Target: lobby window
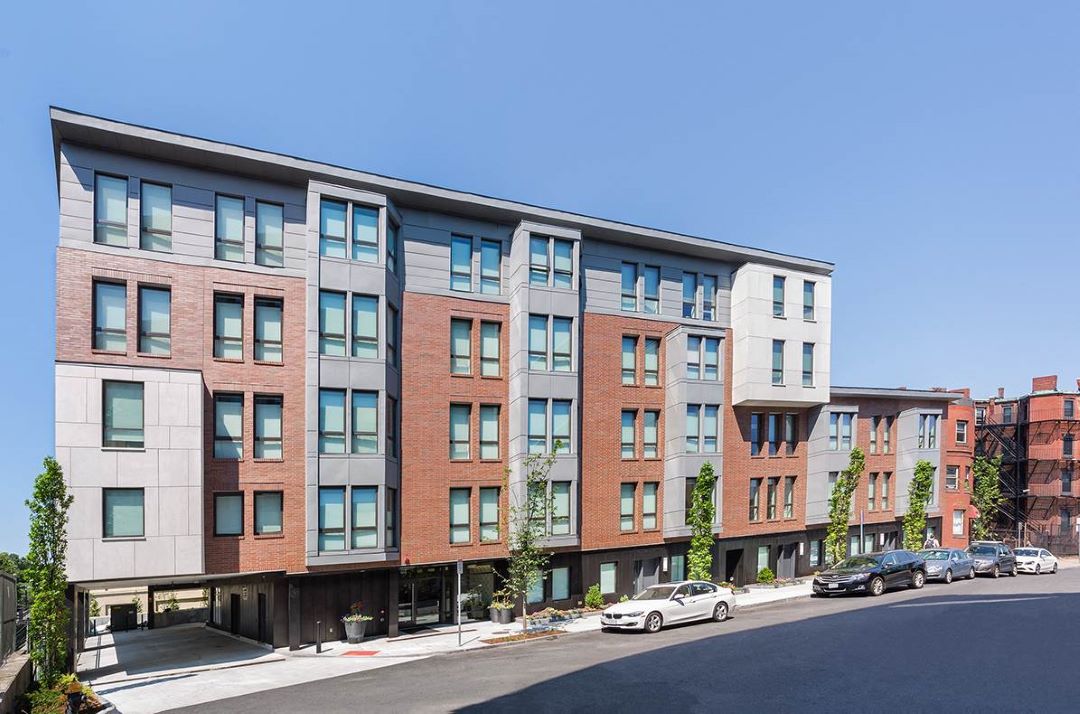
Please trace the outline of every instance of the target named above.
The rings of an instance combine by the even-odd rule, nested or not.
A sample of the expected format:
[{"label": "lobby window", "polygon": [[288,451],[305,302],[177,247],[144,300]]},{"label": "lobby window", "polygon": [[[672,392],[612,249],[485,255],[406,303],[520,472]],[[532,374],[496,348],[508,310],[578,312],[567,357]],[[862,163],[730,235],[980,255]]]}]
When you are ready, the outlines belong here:
[{"label": "lobby window", "polygon": [[480,458],[491,460],[500,459],[499,419],[501,408],[497,405],[483,405],[479,407],[480,427]]},{"label": "lobby window", "polygon": [[535,285],[547,286],[549,282],[549,240],[545,237],[530,236],[530,256],[529,283]]},{"label": "lobby window", "polygon": [[283,267],[284,263],[283,222],[283,206],[276,204],[257,201],[255,205],[256,230],[255,235],[255,262],[260,265],[271,267]]},{"label": "lobby window", "polygon": [[817,566],[821,565],[822,541],[820,540],[810,540],[810,553],[809,557],[811,566]]},{"label": "lobby window", "polygon": [[345,487],[319,487],[318,534],[318,548],[320,552],[333,551],[340,551],[345,549]]},{"label": "lobby window", "polygon": [[643,435],[643,455],[645,459],[658,458],[658,433],[659,411],[651,410],[644,411]]},{"label": "lobby window", "polygon": [[760,519],[759,502],[760,490],[762,479],[758,478],[754,478],[750,480],[749,499],[749,521],[756,521]]},{"label": "lobby window", "polygon": [[168,186],[144,182],[141,186],[140,209],[140,249],[164,252],[171,252],[172,222],[172,189]]},{"label": "lobby window", "polygon": [[386,399],[385,443],[386,456],[393,458],[398,458],[398,440],[397,436],[398,430],[397,400],[387,394]]},{"label": "lobby window", "polygon": [[626,532],[635,530],[635,504],[636,484],[632,483],[622,483],[620,489],[620,531]]},{"label": "lobby window", "polygon": [[772,313],[774,317],[785,317],[785,285],[786,281],[783,276],[773,276],[772,306]]},{"label": "lobby window", "polygon": [[638,267],[636,263],[623,262],[621,268],[621,309],[624,311],[637,312],[637,297]]},{"label": "lobby window", "polygon": [[[352,299],[352,357],[374,359],[378,357],[378,308],[379,298],[375,296],[353,294]],[[344,307],[342,294],[341,313],[341,323],[342,337],[344,333]],[[342,348],[341,354],[345,354]]]},{"label": "lobby window", "polygon": [[243,410],[244,400],[242,394],[216,394],[214,397],[215,417],[214,458],[237,460],[243,458]]},{"label": "lobby window", "polygon": [[375,454],[378,450],[378,436],[377,432],[378,416],[378,391],[353,391],[352,396],[352,454]]},{"label": "lobby window", "polygon": [[571,402],[567,400],[552,400],[551,406],[552,414],[551,420],[552,428],[552,453],[569,453],[571,449]]},{"label": "lobby window", "polygon": [[1068,494],[1072,494],[1072,488],[1073,474],[1071,469],[1063,469],[1060,471],[1061,489],[1062,493]]},{"label": "lobby window", "polygon": [[144,488],[105,488],[102,493],[103,499],[103,538],[143,537],[144,533]]},{"label": "lobby window", "polygon": [[377,547],[378,528],[377,521],[377,487],[373,486],[354,487],[351,490],[351,548],[357,549]]},{"label": "lobby window", "polygon": [[347,204],[341,202],[323,199],[320,205],[320,256],[346,259]]},{"label": "lobby window", "polygon": [[715,303],[716,303],[717,279],[715,276],[705,275],[702,278],[703,299],[702,306],[702,319],[709,321],[713,321],[717,318]]},{"label": "lobby window", "polygon": [[784,385],[784,340],[772,340],[772,359],[771,382],[774,385]]},{"label": "lobby window", "polygon": [[569,567],[556,567],[551,569],[551,600],[556,601],[565,600],[569,599]]},{"label": "lobby window", "polygon": [[815,319],[815,290],[816,286],[814,282],[803,280],[803,320],[811,321]]},{"label": "lobby window", "polygon": [[803,343],[802,350],[802,386],[812,387],[814,384],[814,344],[810,343]]},{"label": "lobby window", "polygon": [[450,543],[467,543],[471,540],[470,511],[471,489],[467,488],[450,488]]},{"label": "lobby window", "polygon": [[93,307],[94,328],[93,333],[93,348],[97,350],[120,352],[126,351],[126,285],[122,283],[115,283],[95,281],[93,285],[94,302]]},{"label": "lobby window", "polygon": [[946,471],[945,488],[949,490],[957,490],[959,487],[959,466],[951,465],[946,467]]},{"label": "lobby window", "polygon": [[481,322],[481,332],[480,341],[481,353],[480,357],[481,363],[481,376],[488,377],[498,377],[501,372],[500,356],[501,348],[501,323],[495,322]]},{"label": "lobby window", "polygon": [[659,483],[655,482],[647,482],[643,484],[642,507],[642,528],[645,530],[652,530],[657,528],[658,492]]},{"label": "lobby window", "polygon": [[244,298],[240,295],[214,293],[214,358],[238,360],[243,359],[243,316]]},{"label": "lobby window", "polygon": [[700,450],[700,421],[701,405],[693,404],[687,404],[686,409],[685,453],[698,453]]},{"label": "lobby window", "polygon": [[559,481],[551,483],[552,502],[551,535],[565,535],[570,534],[570,490],[571,482],[565,481]]},{"label": "lobby window", "polygon": [[127,179],[96,173],[95,178],[94,213],[95,217],[94,243],[122,247],[128,247],[127,231],[127,211],[128,183]]},{"label": "lobby window", "polygon": [[557,288],[572,289],[573,285],[573,243],[567,240],[553,239],[552,244],[553,260],[552,264],[553,270],[553,286]]},{"label": "lobby window", "polygon": [[319,350],[320,354],[331,356],[346,356],[346,296],[343,292],[319,291]]},{"label": "lobby window", "polygon": [[766,519],[771,520],[776,519],[777,507],[777,493],[779,482],[779,478],[775,477],[770,477],[767,481],[767,487],[766,502],[767,508]]},{"label": "lobby window", "polygon": [[659,386],[659,353],[660,343],[659,339],[653,338],[646,338],[644,342],[644,384],[647,386]]},{"label": "lobby window", "polygon": [[643,271],[644,283],[644,312],[647,314],[660,314],[660,269],[656,266],[645,266]]},{"label": "lobby window", "polygon": [[794,455],[798,441],[798,414],[788,413],[784,415],[784,438],[787,455]]},{"label": "lobby window", "polygon": [[496,487],[480,487],[479,492],[480,505],[479,536],[481,542],[491,542],[498,541],[500,536],[500,489]]},{"label": "lobby window", "polygon": [[215,259],[237,262],[244,262],[244,199],[236,197],[217,195],[215,209]]},{"label": "lobby window", "polygon": [[254,492],[254,535],[263,535],[280,534],[283,529],[283,492]]},{"label": "lobby window", "polygon": [[387,224],[386,251],[386,267],[389,272],[397,274],[397,266],[399,242],[399,227],[388,219]]},{"label": "lobby window", "polygon": [[319,389],[319,412],[318,419],[319,435],[318,439],[319,453],[324,454],[346,454],[346,443],[345,420],[346,415],[345,402],[345,390],[329,389]]},{"label": "lobby window", "polygon": [[490,240],[481,240],[480,269],[480,292],[484,294],[501,294],[501,258],[502,249],[500,241]]},{"label": "lobby window", "polygon": [[387,487],[385,490],[385,508],[384,515],[385,539],[384,548],[393,548],[397,546],[396,532],[397,510],[397,489]]},{"label": "lobby window", "polygon": [[352,225],[353,229],[352,244],[352,259],[359,262],[378,263],[378,221],[379,209],[353,204],[352,209],[353,218]]},{"label": "lobby window", "polygon": [[1073,449],[1074,437],[1070,433],[1062,436],[1062,450],[1063,458],[1069,459],[1073,458]]},{"label": "lobby window", "polygon": [[470,445],[470,437],[471,405],[465,404],[450,404],[450,460],[467,460],[471,458]]},{"label": "lobby window", "polygon": [[869,444],[869,453],[873,454],[877,453],[878,443],[878,431],[881,420],[881,416],[872,416],[870,419]]},{"label": "lobby window", "polygon": [[964,533],[964,521],[965,511],[962,509],[954,509],[952,517],[952,534],[955,536],[962,536]]},{"label": "lobby window", "polygon": [[243,535],[243,493],[238,493],[214,494],[214,513],[215,517],[214,536],[234,536]]},{"label": "lobby window", "polygon": [[572,371],[572,318],[552,317],[552,370],[558,372],[567,372]]},{"label": "lobby window", "polygon": [[398,367],[398,353],[399,318],[397,308],[387,302],[386,309],[386,361],[388,365]]},{"label": "lobby window", "polygon": [[768,416],[768,455],[774,456],[779,454],[781,439],[781,432],[782,414],[770,413]]},{"label": "lobby window", "polygon": [[670,559],[670,572],[671,582],[677,582],[685,579],[686,569],[686,556],[681,554],[677,555],[672,555]]},{"label": "lobby window", "polygon": [[621,413],[621,458],[626,459],[633,459],[636,455],[636,447],[635,442],[636,436],[636,410],[623,410]]},{"label": "lobby window", "polygon": [[627,385],[634,385],[636,382],[636,366],[637,338],[633,336],[622,336],[622,384]]},{"label": "lobby window", "polygon": [[141,449],[144,445],[144,384],[137,382],[121,382],[104,380],[102,384],[103,392],[103,425],[102,446],[108,448],[132,448]]},{"label": "lobby window", "polygon": [[606,562],[600,564],[600,574],[599,581],[600,589],[602,594],[613,594],[616,592],[617,572],[617,562]]},{"label": "lobby window", "polygon": [[169,355],[171,348],[171,291],[167,288],[139,287],[138,292],[139,327],[139,352],[154,355]]},{"label": "lobby window", "polygon": [[254,355],[256,361],[279,363],[283,361],[283,341],[282,332],[283,300],[271,298],[255,298],[254,310],[255,329],[254,336]]},{"label": "lobby window", "polygon": [[682,280],[682,289],[683,295],[682,302],[683,306],[682,311],[682,317],[694,319],[698,317],[697,310],[697,275],[693,273],[684,272]]},{"label": "lobby window", "polygon": [[718,405],[704,405],[703,409],[702,448],[703,453],[718,453],[719,419],[719,409]]},{"label": "lobby window", "polygon": [[530,399],[528,403],[528,453],[533,454],[544,454],[547,449],[547,400],[541,399]]},{"label": "lobby window", "polygon": [[786,476],[784,480],[784,497],[783,518],[793,518],[793,513],[795,476]]},{"label": "lobby window", "polygon": [[701,378],[701,348],[702,338],[695,336],[687,336],[687,378],[696,380]]},{"label": "lobby window", "polygon": [[763,434],[762,423],[763,415],[760,413],[752,413],[750,416],[750,450],[751,456],[755,456],[760,455],[763,444]]},{"label": "lobby window", "polygon": [[1063,403],[1063,418],[1068,419],[1073,419],[1075,412],[1075,404],[1074,400],[1070,399],[1065,399]]},{"label": "lobby window", "polygon": [[283,455],[282,426],[282,397],[278,395],[255,395],[254,400],[254,458],[259,459],[281,459]]},{"label": "lobby window", "polygon": [[451,249],[450,284],[451,290],[463,292],[472,292],[472,238],[467,236],[460,236],[454,235],[451,240]]},{"label": "lobby window", "polygon": [[451,367],[451,374],[470,375],[471,368],[472,320],[463,319],[451,319],[451,339],[450,343]]}]

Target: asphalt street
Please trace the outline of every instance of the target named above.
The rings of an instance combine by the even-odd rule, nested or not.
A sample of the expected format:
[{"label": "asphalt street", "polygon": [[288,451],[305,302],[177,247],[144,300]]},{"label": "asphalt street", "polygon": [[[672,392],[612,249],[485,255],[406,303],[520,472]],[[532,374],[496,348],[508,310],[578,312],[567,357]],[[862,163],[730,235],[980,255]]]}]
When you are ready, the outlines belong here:
[{"label": "asphalt street", "polygon": [[922,590],[892,591],[879,598],[849,597],[804,600],[784,605],[741,612],[728,622],[685,625],[650,635],[624,632],[569,635],[554,640],[434,657],[416,662],[233,698],[175,711],[234,714],[276,712],[631,712],[643,711],[886,712],[1075,712],[1080,710],[1080,678],[1074,676],[1080,657],[1080,574],[1080,567],[1049,575],[929,584]]}]

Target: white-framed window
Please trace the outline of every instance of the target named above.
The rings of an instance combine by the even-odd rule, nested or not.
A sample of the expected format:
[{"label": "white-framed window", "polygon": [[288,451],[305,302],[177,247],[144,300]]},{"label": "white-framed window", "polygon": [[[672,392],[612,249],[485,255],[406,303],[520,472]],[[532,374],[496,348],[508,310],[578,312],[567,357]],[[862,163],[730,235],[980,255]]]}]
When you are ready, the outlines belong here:
[{"label": "white-framed window", "polygon": [[959,420],[956,422],[955,433],[955,440],[957,444],[967,444],[968,422],[963,420]]},{"label": "white-framed window", "polygon": [[945,487],[949,490],[957,490],[959,487],[959,467],[955,465],[948,465],[946,468],[946,476]]},{"label": "white-framed window", "polygon": [[962,509],[954,509],[952,516],[952,534],[955,536],[960,536],[964,535],[964,529],[965,511]]}]

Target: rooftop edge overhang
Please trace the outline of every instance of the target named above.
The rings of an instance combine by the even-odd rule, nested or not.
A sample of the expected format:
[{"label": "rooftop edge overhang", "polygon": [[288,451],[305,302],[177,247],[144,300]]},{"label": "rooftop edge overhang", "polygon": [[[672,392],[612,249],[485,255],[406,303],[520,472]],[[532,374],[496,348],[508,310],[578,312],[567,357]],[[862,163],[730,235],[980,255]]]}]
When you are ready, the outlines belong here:
[{"label": "rooftop edge overhang", "polygon": [[831,399],[840,398],[875,398],[902,399],[950,402],[956,402],[964,399],[964,395],[959,392],[932,390],[922,390],[891,388],[852,387],[831,386],[830,391]]},{"label": "rooftop edge overhang", "polygon": [[50,106],[55,165],[58,173],[61,144],[65,142],[296,186],[306,186],[309,180],[324,181],[381,193],[397,203],[418,209],[467,216],[512,225],[528,220],[576,229],[597,240],[622,243],[736,264],[753,262],[785,267],[813,274],[831,275],[835,266],[830,262],[790,255],[635,225],[379,175],[282,154],[155,129],[94,116]]}]

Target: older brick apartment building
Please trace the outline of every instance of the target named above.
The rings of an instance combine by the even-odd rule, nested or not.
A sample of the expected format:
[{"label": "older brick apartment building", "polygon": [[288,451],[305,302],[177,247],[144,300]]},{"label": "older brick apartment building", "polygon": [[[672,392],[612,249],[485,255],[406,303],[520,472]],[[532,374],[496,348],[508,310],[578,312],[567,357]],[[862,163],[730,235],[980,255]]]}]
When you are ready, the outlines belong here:
[{"label": "older brick apartment building", "polygon": [[785,578],[820,568],[830,486],[857,444],[869,454],[850,529],[852,552],[896,546],[915,462],[927,459],[938,469],[928,527],[947,543],[965,543],[974,407],[963,391],[836,387],[830,383],[832,264],[452,190],[54,109],[60,224],[57,270],[56,449],[75,498],[69,530],[69,575],[74,603],[82,608],[88,588],[142,584],[159,589],[193,585],[209,588],[210,624],[280,646],[312,642],[320,620],[327,638],[342,637],[338,618],[357,600],[374,619],[370,632],[391,633],[453,620],[456,563],[462,561],[470,615],[481,615],[505,567],[508,513],[523,489],[522,463],[531,455],[555,452],[545,526],[553,563],[529,598],[531,607],[575,605],[593,583],[609,598],[686,575],[688,493],[705,461],[717,471],[715,576],[748,583],[766,564]]}]

